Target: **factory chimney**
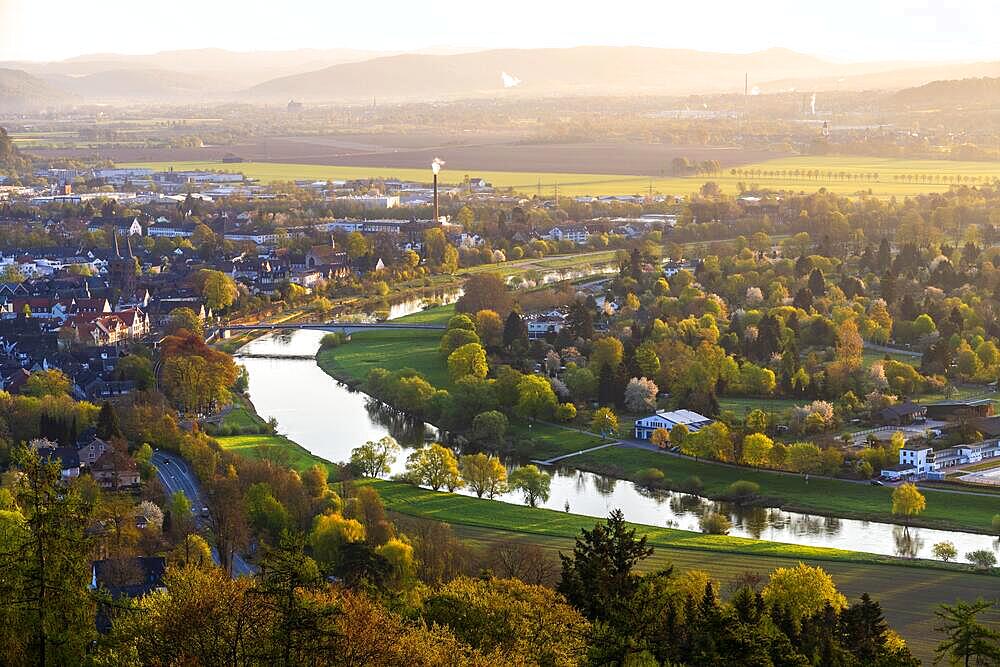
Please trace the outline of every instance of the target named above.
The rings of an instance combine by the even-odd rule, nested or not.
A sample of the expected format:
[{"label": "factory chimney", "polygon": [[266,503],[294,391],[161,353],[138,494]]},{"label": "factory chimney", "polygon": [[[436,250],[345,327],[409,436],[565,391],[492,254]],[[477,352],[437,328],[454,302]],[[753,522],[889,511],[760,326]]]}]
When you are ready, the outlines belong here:
[{"label": "factory chimney", "polygon": [[438,181],[438,175],[441,168],[445,163],[438,158],[434,158],[431,165],[433,176],[433,207],[434,223],[438,224],[440,219],[439,208]]}]

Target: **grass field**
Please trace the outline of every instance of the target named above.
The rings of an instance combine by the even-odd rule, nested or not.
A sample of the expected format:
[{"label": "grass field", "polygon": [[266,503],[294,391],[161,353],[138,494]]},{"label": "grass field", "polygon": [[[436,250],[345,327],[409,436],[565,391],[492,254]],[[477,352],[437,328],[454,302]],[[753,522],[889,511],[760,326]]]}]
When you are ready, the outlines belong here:
[{"label": "grass field", "polygon": [[[761,495],[780,504],[784,509],[847,518],[893,522],[890,498],[893,489],[840,480],[812,477],[806,482],[803,476],[748,468],[722,465],[628,447],[613,447],[581,455],[572,459],[572,467],[626,479],[635,479],[640,471],[649,468],[657,468],[663,471],[666,478],[678,485],[695,475],[702,481],[706,495],[717,496],[724,494],[728,485],[737,480],[748,480],[760,484]],[[927,510],[912,521],[913,525],[921,525],[934,528],[990,532],[992,518],[1000,509],[995,498],[971,495],[958,495],[925,489]]]},{"label": "grass field", "polygon": [[531,459],[544,460],[571,453],[606,443],[610,441],[591,434],[577,431],[568,430],[555,425],[537,422],[529,426],[525,423],[512,423],[509,428],[508,433],[517,438],[529,438],[534,444],[531,451]]},{"label": "grass field", "polygon": [[[1000,178],[1000,163],[853,157],[801,156],[770,160],[737,168],[745,171],[741,175],[724,169],[721,174],[670,178],[589,173],[561,173],[475,170],[475,174],[498,186],[532,194],[538,192],[540,182],[543,196],[551,196],[556,184],[563,195],[646,194],[651,186],[656,193],[687,194],[696,190],[705,182],[711,180],[730,193],[736,192],[739,183],[756,184],[762,187],[800,191],[814,191],[822,187],[835,192],[848,194],[871,191],[876,196],[902,196],[947,190],[953,178]],[[205,169],[241,172],[252,178],[267,182],[309,179],[397,178],[419,181],[428,180],[428,170],[381,167],[351,167],[282,163],[249,162],[231,166],[212,161],[184,162],[164,162],[125,163],[118,166],[143,166],[159,169],[173,168],[177,170]],[[839,174],[879,174],[860,180],[849,180]],[[820,171],[818,178],[804,177],[802,172]],[[444,182],[449,182],[449,174],[445,171]],[[461,178],[456,172],[451,178]]]},{"label": "grass field", "polygon": [[386,330],[382,331],[366,331],[353,334],[351,342],[336,348],[320,351],[316,359],[323,370],[336,377],[348,376],[363,381],[371,369],[379,367],[394,370],[406,367],[414,368],[436,387],[445,388],[450,384],[446,368],[437,354],[442,332],[432,331]]},{"label": "grass field", "polygon": [[[932,663],[934,646],[942,639],[934,631],[937,619],[932,613],[939,603],[952,603],[957,599],[971,600],[983,595],[984,585],[992,584],[981,575],[956,571],[936,571],[929,576],[924,569],[890,564],[875,564],[817,560],[802,558],[804,562],[823,567],[833,578],[839,590],[852,601],[866,592],[879,602],[890,625],[905,638],[912,652],[926,664]],[[641,571],[651,571],[673,566],[676,573],[694,569],[705,570],[722,584],[724,591],[727,584],[748,571],[764,575],[776,568],[789,566],[788,558],[762,555],[719,553],[657,545],[652,556],[639,566]],[[492,551],[499,545],[517,541],[537,544],[555,561],[559,552],[570,553],[574,544],[573,538],[536,534],[525,534],[503,529],[453,524],[455,534],[467,542],[486,551]],[[1000,610],[983,619],[1000,622]]]},{"label": "grass field", "polygon": [[804,399],[787,399],[779,398],[771,399],[751,398],[729,397],[720,397],[719,402],[720,410],[731,410],[741,416],[755,409],[761,409],[770,413],[781,413],[797,405],[802,405],[809,402]]},{"label": "grass field", "polygon": [[257,459],[268,459],[297,470],[304,470],[316,465],[327,465],[327,461],[310,453],[300,445],[281,435],[241,435],[239,436],[224,436],[215,438],[224,449],[248,458]]}]

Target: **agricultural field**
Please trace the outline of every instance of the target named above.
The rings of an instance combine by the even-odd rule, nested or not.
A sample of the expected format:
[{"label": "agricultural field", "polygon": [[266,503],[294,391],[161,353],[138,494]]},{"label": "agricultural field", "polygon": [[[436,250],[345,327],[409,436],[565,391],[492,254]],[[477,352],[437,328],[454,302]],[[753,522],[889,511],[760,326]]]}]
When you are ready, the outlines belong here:
[{"label": "agricultural field", "polygon": [[[958,179],[969,184],[1000,177],[1000,162],[970,162],[884,158],[799,156],[774,159],[725,168],[717,174],[674,177],[659,175],[627,175],[595,172],[505,171],[466,169],[459,171],[444,169],[444,183],[459,183],[464,175],[481,176],[496,186],[530,194],[552,195],[556,186],[564,196],[627,194],[647,194],[651,187],[654,192],[685,195],[697,190],[705,181],[715,181],[725,192],[736,193],[740,183],[775,189],[814,191],[822,187],[838,193],[851,194],[862,192],[882,197],[910,195],[945,190]],[[269,162],[251,162],[227,166],[217,161],[178,161],[174,162],[130,162],[120,166],[144,166],[159,169],[209,169],[244,173],[247,177],[267,182],[307,179],[398,178],[420,181],[428,181],[430,169],[377,166],[346,166]],[[447,160],[447,149],[440,152]]]},{"label": "agricultural field", "polygon": [[[984,584],[989,584],[982,575],[956,571],[937,571],[930,573],[923,569],[899,565],[823,561],[801,558],[806,563],[823,567],[833,578],[839,590],[852,601],[867,592],[880,603],[889,622],[906,640],[913,653],[929,665],[933,659],[933,650],[940,638],[933,630],[937,620],[933,613],[936,604],[953,603],[955,599],[973,600],[982,595]],[[673,566],[677,574],[690,570],[704,570],[720,582],[724,591],[729,584],[748,571],[764,575],[778,567],[786,567],[791,564],[788,558],[734,553],[706,553],[701,551],[657,545],[652,556],[639,566],[641,571],[654,571]],[[518,541],[539,545],[555,560],[559,552],[568,553],[573,549],[573,538],[526,533],[454,523],[453,529],[458,537],[478,548],[492,551],[502,544]],[[1000,612],[995,612],[992,617],[1000,623]]]}]

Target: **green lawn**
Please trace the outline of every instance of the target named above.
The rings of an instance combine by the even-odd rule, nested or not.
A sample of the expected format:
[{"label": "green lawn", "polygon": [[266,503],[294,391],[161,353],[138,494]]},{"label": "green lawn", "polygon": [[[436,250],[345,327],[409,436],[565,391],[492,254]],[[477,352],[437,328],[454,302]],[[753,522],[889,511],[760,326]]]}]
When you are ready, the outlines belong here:
[{"label": "green lawn", "polygon": [[[754,481],[760,485],[762,495],[779,503],[784,509],[839,517],[892,522],[890,497],[893,489],[839,480],[811,477],[807,483],[802,476],[698,461],[657,452],[626,447],[613,447],[581,455],[572,459],[573,467],[627,479],[635,479],[639,471],[649,468],[660,468],[667,478],[678,486],[693,475],[701,478],[706,495],[721,496],[730,483],[739,480]],[[938,528],[990,532],[992,518],[1000,509],[995,499],[981,496],[960,495],[926,490],[927,510],[914,520],[912,524]]]},{"label": "green lawn", "polygon": [[[476,170],[477,174],[497,186],[535,194],[541,181],[544,195],[551,195],[556,184],[563,196],[647,193],[651,183],[654,191],[683,195],[694,191],[707,181],[714,181],[727,192],[736,193],[739,183],[770,188],[812,192],[822,187],[834,192],[848,194],[871,191],[876,196],[901,196],[948,190],[952,178],[1000,178],[1000,163],[983,161],[915,160],[891,158],[813,156],[800,156],[776,159],[738,167],[742,174],[727,169],[718,174],[686,177],[650,177],[645,175],[533,172]],[[161,170],[172,168],[179,170],[203,169],[243,173],[248,177],[268,182],[310,179],[399,178],[428,183],[429,170],[379,167],[354,167],[256,162],[229,164],[213,161],[124,163],[122,167],[143,166]],[[460,174],[444,171],[444,183],[457,182]],[[846,174],[868,174],[872,176],[857,180],[845,178]],[[801,172],[821,171],[818,177],[804,177]]]},{"label": "green lawn", "polygon": [[[866,592],[879,602],[890,625],[902,635],[915,655],[929,665],[933,658],[933,648],[942,638],[933,631],[937,620],[933,613],[934,608],[942,602],[952,603],[957,599],[973,600],[983,594],[984,584],[993,583],[976,574],[958,571],[936,571],[930,575],[925,569],[891,564],[877,564],[819,560],[803,558],[804,562],[823,567],[833,578],[839,590],[852,601]],[[737,553],[704,552],[697,550],[657,545],[652,556],[639,565],[641,571],[657,570],[673,566],[678,573],[693,569],[704,570],[720,582],[725,591],[727,584],[749,571],[764,575],[776,568],[789,566],[788,558],[783,557]],[[559,552],[570,553],[575,541],[570,537],[560,537],[538,534],[526,534],[502,529],[453,524],[454,531],[463,540],[486,551],[492,551],[499,545],[519,541],[537,544],[555,561]],[[1000,610],[986,618],[1000,623]]]},{"label": "green lawn", "polygon": [[434,307],[401,317],[392,321],[401,323],[422,324],[437,324],[446,325],[449,319],[455,315],[455,304]]},{"label": "green lawn", "polygon": [[379,367],[392,371],[407,367],[415,369],[424,375],[427,380],[437,387],[446,388],[449,384],[447,370],[438,353],[442,332],[436,331],[401,330],[379,330],[354,333],[350,342],[335,348],[320,351],[316,358],[321,368],[335,377],[348,377],[363,381],[371,369]]},{"label": "green lawn", "polygon": [[770,413],[782,413],[790,408],[808,403],[807,399],[786,399],[780,398],[768,399],[754,398],[720,397],[718,401],[721,410],[731,410],[741,416],[755,409],[760,409]]},{"label": "green lawn", "polygon": [[237,405],[226,415],[222,422],[221,426],[225,428],[229,428],[248,429],[262,426],[265,422],[249,408],[244,405]]},{"label": "green lawn", "polygon": [[874,363],[878,361],[882,361],[887,358],[912,365],[919,368],[921,359],[922,358],[913,356],[896,353],[887,353],[868,349],[864,349],[862,356],[862,361],[865,368],[869,367]]},{"label": "green lawn", "polygon": [[297,470],[304,470],[318,464],[324,466],[328,464],[326,460],[312,454],[298,444],[281,435],[243,435],[239,436],[227,436],[215,438],[225,450],[248,458],[259,459],[268,459]]},{"label": "green lawn", "polygon": [[514,423],[510,425],[509,434],[517,438],[530,438],[534,444],[530,454],[532,459],[543,460],[601,445],[610,441],[591,434],[561,428],[555,425],[536,422],[530,426],[525,423]]}]

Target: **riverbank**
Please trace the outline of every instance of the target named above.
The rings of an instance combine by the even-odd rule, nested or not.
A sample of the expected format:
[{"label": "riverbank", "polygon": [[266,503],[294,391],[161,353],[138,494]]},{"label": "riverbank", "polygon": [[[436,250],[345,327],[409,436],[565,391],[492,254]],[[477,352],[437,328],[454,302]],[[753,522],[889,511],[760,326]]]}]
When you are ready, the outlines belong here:
[{"label": "riverbank", "polygon": [[[634,482],[640,481],[651,468],[661,470],[666,478],[663,487],[683,491],[690,490],[693,477],[701,481],[701,495],[716,499],[724,496],[730,483],[740,480],[754,481],[761,486],[760,494],[770,503],[786,510],[826,516],[899,524],[899,518],[891,514],[891,487],[870,486],[867,482],[811,477],[808,482],[800,475],[671,456],[665,453],[624,447],[611,447],[575,456],[562,462],[563,467],[591,472]],[[420,371],[434,386],[449,387],[446,370],[437,352],[438,336],[434,334],[413,336],[409,332],[371,331],[356,334],[348,344],[318,352],[317,364],[327,374],[352,386],[360,385],[372,368],[381,367],[393,371],[407,366]],[[911,519],[911,526],[992,534],[992,518],[1000,509],[992,498],[924,489],[928,507],[922,515]],[[537,443],[531,452],[521,452],[531,459],[547,459],[607,443],[597,435],[553,424],[536,423],[529,429],[526,424],[513,423],[510,433]],[[454,307],[433,308],[398,320],[428,323],[445,323],[454,313]]]},{"label": "riverbank", "polygon": [[[892,487],[873,486],[868,483],[813,476],[809,478],[796,474],[737,466],[670,455],[666,453],[635,448],[627,445],[585,453],[567,460],[567,464],[575,469],[636,481],[652,468],[662,471],[668,488],[685,491],[693,477],[701,482],[700,494],[712,498],[722,498],[732,482],[746,480],[759,484],[761,496],[767,498],[767,503],[779,506],[784,510],[833,517],[892,523],[899,523],[900,519],[891,513]],[[910,526],[993,534],[991,519],[1000,509],[996,498],[970,493],[952,493],[923,488],[928,508],[920,515],[911,519]]]},{"label": "riverbank", "polygon": [[[432,491],[401,482],[369,479],[362,481],[378,491],[388,509],[402,514],[455,524],[508,531],[517,534],[561,538],[576,538],[582,529],[591,529],[597,518],[542,508],[535,508],[457,494]],[[641,524],[629,524],[654,547],[703,552],[736,554],[798,560],[830,561],[936,569],[969,572],[969,566],[921,559],[904,559],[861,552],[824,547],[814,547],[723,535],[715,535]]]}]

